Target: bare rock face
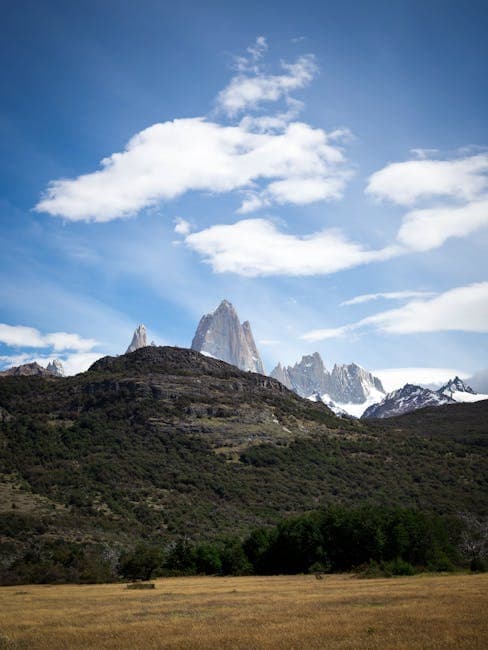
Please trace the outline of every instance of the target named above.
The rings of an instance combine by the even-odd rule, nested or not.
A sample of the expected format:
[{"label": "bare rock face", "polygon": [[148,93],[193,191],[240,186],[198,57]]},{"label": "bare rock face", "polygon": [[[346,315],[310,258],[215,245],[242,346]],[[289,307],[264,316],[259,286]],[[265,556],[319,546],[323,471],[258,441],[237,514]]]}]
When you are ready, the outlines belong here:
[{"label": "bare rock face", "polygon": [[46,368],[46,370],[55,376],[64,377],[65,374],[63,366],[60,360],[59,359],[55,359],[49,363]]},{"label": "bare rock face", "polygon": [[330,395],[334,402],[360,404],[366,401],[370,396],[376,392],[386,394],[380,380],[362,367],[354,363],[349,364],[339,365],[336,364],[327,379],[325,392]]},{"label": "bare rock face", "polygon": [[147,340],[147,333],[144,324],[140,324],[136,329],[133,336],[132,340],[129,346],[126,351],[126,354],[147,346],[148,345]]},{"label": "bare rock face", "polygon": [[356,364],[335,365],[331,372],[327,371],[319,352],[303,356],[301,361],[292,366],[284,367],[279,363],[272,371],[270,375],[303,397],[309,397],[315,394],[322,396],[326,395],[328,400],[342,404],[361,404],[368,400],[372,395],[378,395],[379,400],[385,392],[380,380],[369,372]]},{"label": "bare rock face", "polygon": [[324,363],[319,353],[317,352],[311,355],[304,355],[301,360],[293,366],[284,367],[279,364],[271,371],[271,376],[277,379],[293,390],[302,397],[309,397],[314,394],[321,395],[326,392],[325,387],[326,387],[327,373]]},{"label": "bare rock face", "polygon": [[265,370],[254,340],[249,322],[241,324],[236,311],[230,302],[223,300],[214,312],[203,316],[200,321],[191,345],[192,349],[207,355],[234,365],[242,370],[265,374]]},{"label": "bare rock face", "polygon": [[295,390],[294,386],[289,373],[289,368],[285,367],[279,362],[278,365],[274,368],[270,374],[270,376],[276,379],[289,389],[291,390]]}]

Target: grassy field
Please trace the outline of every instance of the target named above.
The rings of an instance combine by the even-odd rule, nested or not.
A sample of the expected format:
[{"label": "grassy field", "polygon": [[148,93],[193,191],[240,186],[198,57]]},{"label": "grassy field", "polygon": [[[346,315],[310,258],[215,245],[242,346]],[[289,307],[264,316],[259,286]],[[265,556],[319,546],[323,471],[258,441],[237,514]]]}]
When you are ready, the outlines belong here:
[{"label": "grassy field", "polygon": [[213,578],[176,578],[156,580],[156,590],[140,591],[128,590],[121,584],[79,586],[75,585],[6,587],[0,588],[0,648],[56,649],[61,648],[129,648],[133,650],[159,648],[269,648],[324,649],[361,648],[428,649],[465,648],[485,650],[488,646],[488,574],[483,575],[425,576],[390,579],[360,580],[350,576],[329,576],[317,581],[313,576]]}]

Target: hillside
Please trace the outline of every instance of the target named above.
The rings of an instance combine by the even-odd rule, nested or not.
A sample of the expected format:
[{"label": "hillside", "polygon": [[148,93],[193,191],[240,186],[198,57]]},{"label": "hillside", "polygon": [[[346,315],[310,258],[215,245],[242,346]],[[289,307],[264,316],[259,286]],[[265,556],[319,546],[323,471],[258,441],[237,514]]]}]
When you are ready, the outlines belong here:
[{"label": "hillside", "polygon": [[191,350],[149,346],[119,357],[101,359],[87,372],[70,378],[6,376],[0,379],[0,438],[1,452],[0,515],[2,549],[14,555],[35,543],[59,538],[73,542],[104,542],[130,546],[142,539],[166,541],[180,537],[211,538],[221,534],[241,534],[257,525],[270,524],[287,515],[302,512],[327,503],[412,506],[444,513],[488,511],[486,440],[488,429],[485,403],[451,406],[446,410],[426,410],[380,423],[353,422],[336,417],[322,404],[302,399],[274,379],[249,373]]}]

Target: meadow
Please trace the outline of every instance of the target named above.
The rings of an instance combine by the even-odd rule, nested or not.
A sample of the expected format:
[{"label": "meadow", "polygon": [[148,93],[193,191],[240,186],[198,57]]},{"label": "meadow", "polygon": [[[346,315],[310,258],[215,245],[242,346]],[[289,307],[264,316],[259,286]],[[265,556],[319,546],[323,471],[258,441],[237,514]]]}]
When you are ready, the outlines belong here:
[{"label": "meadow", "polygon": [[443,649],[449,648],[484,649],[488,646],[488,574],[436,575],[366,580],[349,575],[330,575],[318,580],[312,575],[261,577],[199,577],[158,579],[154,590],[128,590],[124,584],[88,585],[45,585],[0,587],[0,648],[58,649],[79,648],[116,649],[190,648],[215,649],[253,648],[339,649],[346,648]]}]

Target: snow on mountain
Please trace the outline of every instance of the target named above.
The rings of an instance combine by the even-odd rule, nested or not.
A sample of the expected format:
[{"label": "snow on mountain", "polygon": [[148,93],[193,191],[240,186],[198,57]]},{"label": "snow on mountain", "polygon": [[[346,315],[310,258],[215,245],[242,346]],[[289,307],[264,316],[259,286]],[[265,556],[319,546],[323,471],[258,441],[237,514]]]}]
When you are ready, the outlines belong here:
[{"label": "snow on mountain", "polygon": [[438,392],[442,394],[450,397],[457,402],[470,402],[470,403],[488,399],[488,395],[477,393],[469,386],[464,383],[457,375],[456,377],[445,384]]},{"label": "snow on mountain", "polygon": [[58,359],[54,359],[47,365],[46,370],[52,374],[56,376],[64,377],[65,374],[63,366],[60,360]]},{"label": "snow on mountain", "polygon": [[331,372],[327,370],[319,353],[315,351],[314,355],[304,355],[301,360],[292,366],[285,367],[279,362],[270,375],[301,396],[312,398],[317,394],[333,409],[338,409],[359,418],[362,413],[370,404],[380,401],[385,394],[381,381],[366,370],[354,363],[334,366]]},{"label": "snow on mountain", "polygon": [[406,384],[405,386],[386,395],[382,401],[367,408],[361,417],[366,418],[384,418],[393,417],[405,413],[430,406],[439,406],[447,404],[454,404],[455,400],[448,396],[442,393],[418,386],[410,384]]}]

